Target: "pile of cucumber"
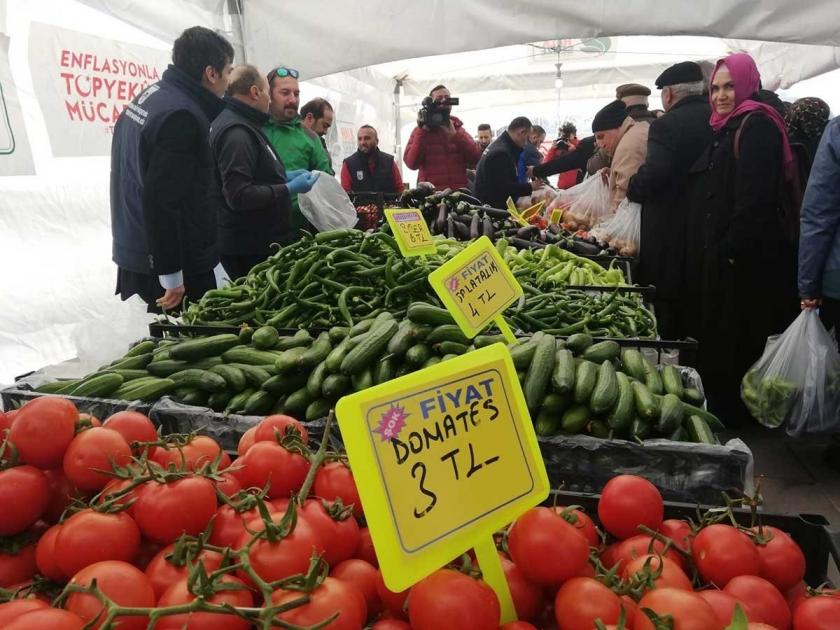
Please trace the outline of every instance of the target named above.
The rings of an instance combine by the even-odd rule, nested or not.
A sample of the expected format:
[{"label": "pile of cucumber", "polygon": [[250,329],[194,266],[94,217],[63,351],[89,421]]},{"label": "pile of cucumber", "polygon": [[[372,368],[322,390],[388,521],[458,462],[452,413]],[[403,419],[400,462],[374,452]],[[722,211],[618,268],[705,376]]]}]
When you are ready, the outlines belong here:
[{"label": "pile of cucumber", "polygon": [[[338,326],[314,335],[304,329],[283,337],[273,326],[243,327],[239,333],[181,340],[148,340],[138,343],[123,357],[83,379],[50,383],[37,389],[43,393],[152,402],[166,395],[181,403],[209,407],[218,412],[258,415],[283,412],[308,421],[324,417],[340,397],[504,340],[501,335],[480,335],[471,340],[465,337],[446,310],[430,304],[417,302],[410,304],[402,321],[387,312],[360,321],[351,327]],[[575,334],[564,340],[540,331],[509,348],[539,436],[582,433],[601,438],[643,439],[653,437],[715,444],[714,432],[724,429],[716,417],[703,409],[703,396],[698,390],[684,385],[679,370],[672,366],[654,367],[635,349],[623,349],[614,340],[595,343],[589,334]]]}]

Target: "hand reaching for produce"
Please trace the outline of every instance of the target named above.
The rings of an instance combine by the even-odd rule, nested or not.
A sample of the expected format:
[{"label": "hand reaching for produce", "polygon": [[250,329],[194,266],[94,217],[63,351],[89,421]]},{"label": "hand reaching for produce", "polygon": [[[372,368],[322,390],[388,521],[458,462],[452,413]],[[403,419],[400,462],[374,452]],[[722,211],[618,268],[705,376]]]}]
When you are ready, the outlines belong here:
[{"label": "hand reaching for produce", "polygon": [[156,302],[159,307],[165,310],[171,310],[178,306],[181,302],[185,293],[185,289],[184,285],[181,285],[173,289],[167,289],[162,297],[157,300]]},{"label": "hand reaching for produce", "polygon": [[305,169],[294,169],[286,172],[286,176],[287,182],[289,182],[295,179],[301,175],[307,174],[310,172]]},{"label": "hand reaching for produce", "polygon": [[802,310],[809,309],[818,308],[822,306],[822,298],[803,298],[800,303],[801,308]]},{"label": "hand reaching for produce", "polygon": [[539,190],[545,187],[545,182],[540,179],[536,179],[531,182],[532,190],[534,191]]},{"label": "hand reaching for produce", "polygon": [[297,194],[309,192],[312,188],[320,176],[319,172],[312,173],[304,170],[303,173],[286,184],[290,194]]}]

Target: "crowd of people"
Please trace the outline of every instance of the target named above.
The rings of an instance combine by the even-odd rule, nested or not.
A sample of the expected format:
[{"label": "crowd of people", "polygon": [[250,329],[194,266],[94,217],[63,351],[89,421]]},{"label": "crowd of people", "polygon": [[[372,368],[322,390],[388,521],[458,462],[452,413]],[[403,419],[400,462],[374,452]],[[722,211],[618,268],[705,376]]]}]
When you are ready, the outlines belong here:
[{"label": "crowd of people", "polygon": [[[432,88],[404,150],[403,163],[438,190],[470,188],[478,199],[497,208],[549,185],[566,190],[588,177],[600,177],[608,188],[611,211],[626,200],[642,205],[637,282],[656,286],[654,305],[663,339],[696,338],[699,342],[699,365],[712,406],[733,423],[746,414],[738,396],[740,377],[759,356],[768,336],[781,332],[796,314],[797,294],[802,308],[820,308],[828,329],[840,322],[840,131],[824,102],[810,97],[788,106],[762,87],[757,65],[748,54],[732,54],[718,62],[709,78],[698,64],[688,61],[671,66],[655,80],[664,110],[649,109],[650,88],[635,83],[618,87],[615,99],[595,114],[591,135],[579,139],[574,124],[562,124],[558,137],[544,153],[546,130],[518,116],[495,138],[490,124],[479,125],[475,139],[451,111],[456,102],[443,84]],[[271,254],[271,243],[292,243],[307,226],[296,197],[311,190],[321,173],[335,175],[324,137],[334,121],[333,107],[321,97],[300,106],[299,71],[280,65],[266,74],[249,64],[233,66],[233,48],[221,35],[199,26],[187,29],[174,43],[172,66],[128,106],[115,127],[112,152],[111,197],[114,260],[118,267],[117,292],[124,299],[137,293],[154,310],[177,308],[185,296],[194,301],[218,284],[221,275],[236,279]],[[404,183],[395,157],[380,150],[377,129],[365,124],[357,132],[358,150],[340,164],[340,183],[347,192],[401,192]]]}]

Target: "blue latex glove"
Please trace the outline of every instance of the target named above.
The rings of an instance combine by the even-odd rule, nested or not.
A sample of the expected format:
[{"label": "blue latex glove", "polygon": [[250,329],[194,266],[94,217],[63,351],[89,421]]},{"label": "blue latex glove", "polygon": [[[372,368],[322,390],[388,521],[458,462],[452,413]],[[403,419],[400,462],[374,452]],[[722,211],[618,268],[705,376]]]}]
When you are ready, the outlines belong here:
[{"label": "blue latex glove", "polygon": [[287,181],[291,181],[303,174],[307,174],[310,172],[305,169],[295,169],[286,172],[286,177]]},{"label": "blue latex glove", "polygon": [[296,194],[309,192],[319,177],[320,173],[316,172],[316,173],[305,172],[286,184],[290,194]]}]

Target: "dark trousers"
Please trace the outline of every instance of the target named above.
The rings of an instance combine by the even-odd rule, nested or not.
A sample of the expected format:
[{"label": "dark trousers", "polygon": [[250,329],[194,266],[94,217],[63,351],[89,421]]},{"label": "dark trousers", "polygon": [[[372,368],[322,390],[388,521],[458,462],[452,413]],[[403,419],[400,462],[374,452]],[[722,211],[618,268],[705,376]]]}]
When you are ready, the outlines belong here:
[{"label": "dark trousers", "polygon": [[[165,289],[161,286],[157,276],[133,272],[119,267],[115,294],[119,295],[123,301],[136,294],[148,304],[147,311],[151,313],[163,313],[156,303],[156,300],[164,295]],[[216,280],[213,271],[209,271],[192,275],[184,275],[185,298],[192,302],[196,302],[209,290],[216,288]]]},{"label": "dark trousers", "polygon": [[248,255],[244,256],[232,255],[226,255],[222,254],[220,258],[222,264],[230,279],[234,280],[247,275],[250,270],[256,265],[266,260],[267,255]]}]

